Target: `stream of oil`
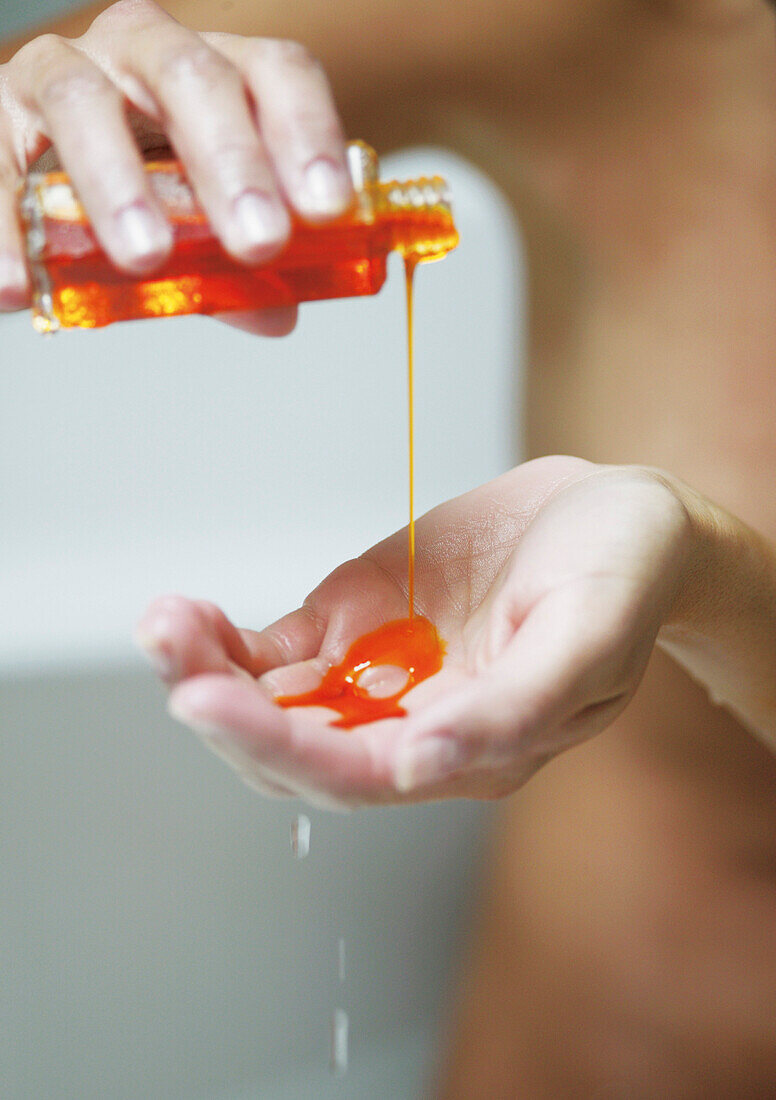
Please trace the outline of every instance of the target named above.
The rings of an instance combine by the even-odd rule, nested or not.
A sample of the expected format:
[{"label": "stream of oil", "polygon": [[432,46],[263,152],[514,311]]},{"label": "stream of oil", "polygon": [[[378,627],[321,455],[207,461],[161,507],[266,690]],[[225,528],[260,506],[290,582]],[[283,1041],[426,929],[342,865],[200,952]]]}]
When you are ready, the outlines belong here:
[{"label": "stream of oil", "polygon": [[407,376],[408,398],[408,477],[409,499],[408,548],[408,619],[410,623],[414,618],[415,534],[414,479],[415,456],[414,451],[414,345],[413,322],[414,278],[417,261],[414,257],[405,257],[406,314],[407,318],[407,359],[408,365]]},{"label": "stream of oil", "polygon": [[[281,707],[323,706],[337,712],[340,716],[331,724],[341,728],[349,728],[385,718],[403,716],[406,712],[400,700],[417,684],[439,671],[444,654],[444,645],[431,621],[415,612],[414,419],[414,365],[413,308],[414,276],[418,258],[409,255],[405,259],[408,367],[407,381],[408,405],[409,514],[407,567],[408,571],[408,618],[390,621],[355,640],[341,662],[330,667],[316,688],[302,694],[278,696],[275,701]],[[390,666],[405,671],[406,679],[398,691],[383,697],[373,695],[358,682],[367,669],[376,666]]]}]

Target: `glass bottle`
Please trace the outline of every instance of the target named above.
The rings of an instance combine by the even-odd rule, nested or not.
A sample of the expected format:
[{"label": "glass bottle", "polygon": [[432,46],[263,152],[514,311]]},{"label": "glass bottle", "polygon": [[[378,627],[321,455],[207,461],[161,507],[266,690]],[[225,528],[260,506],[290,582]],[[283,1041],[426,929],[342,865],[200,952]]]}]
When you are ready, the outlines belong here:
[{"label": "glass bottle", "polygon": [[361,141],[348,145],[348,160],[356,198],[346,215],[326,225],[312,225],[295,218],[289,244],[276,258],[262,265],[245,265],[228,256],[214,235],[177,160],[150,162],[145,165],[151,184],[174,230],[174,248],[167,262],[149,275],[137,276],[117,270],[101,250],[66,173],[29,174],[22,190],[20,208],[33,287],[33,324],[42,333],[70,327],[93,328],[128,319],[278,307],[311,300],[375,294],[386,280],[388,252],[397,250],[412,262],[439,258],[458,243],[446,183],[440,178],[380,182],[376,153]]}]

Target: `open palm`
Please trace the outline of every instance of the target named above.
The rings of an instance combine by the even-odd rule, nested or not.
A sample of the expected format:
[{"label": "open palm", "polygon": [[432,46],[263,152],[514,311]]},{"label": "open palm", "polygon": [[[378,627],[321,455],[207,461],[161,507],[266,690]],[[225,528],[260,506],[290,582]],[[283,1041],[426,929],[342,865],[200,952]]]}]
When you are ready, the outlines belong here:
[{"label": "open palm", "polygon": [[[322,804],[351,805],[448,797],[495,797],[516,789],[549,757],[605,727],[627,703],[639,683],[659,630],[679,591],[687,538],[687,514],[674,489],[659,474],[638,468],[597,466],[577,459],[556,457],[533,461],[428,513],[417,523],[416,611],[434,622],[447,647],[443,668],[404,697],[406,717],[385,719],[346,730],[332,728],[333,712],[319,708],[280,709],[272,699],[313,689],[330,666],[340,661],[355,638],[407,613],[406,532],[399,532],[333,572],[298,609],[259,633],[235,628],[213,604],[176,597],[163,597],[150,607],[138,629],[138,639],[173,688],[169,710],[196,731],[251,784],[269,793],[298,795]],[[394,693],[399,670],[372,668],[360,683],[376,694]]]}]

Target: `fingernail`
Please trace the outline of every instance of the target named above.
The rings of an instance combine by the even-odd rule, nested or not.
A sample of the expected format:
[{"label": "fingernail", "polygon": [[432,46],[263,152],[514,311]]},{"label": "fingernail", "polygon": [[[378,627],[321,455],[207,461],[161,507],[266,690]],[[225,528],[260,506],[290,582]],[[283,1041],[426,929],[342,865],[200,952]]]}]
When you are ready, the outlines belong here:
[{"label": "fingernail", "polygon": [[279,205],[267,196],[255,191],[246,191],[235,200],[233,208],[229,247],[233,251],[246,258],[258,262],[274,254],[287,237],[289,229],[288,215]]},{"label": "fingernail", "polygon": [[307,167],[304,173],[302,187],[298,197],[299,209],[306,215],[313,217],[338,214],[345,210],[351,197],[351,190],[346,173],[327,158],[318,158]]},{"label": "fingernail", "polygon": [[169,225],[141,201],[122,208],[115,217],[118,234],[126,254],[127,261],[136,264],[141,263],[150,267],[160,261],[168,252],[172,244],[172,233]]},{"label": "fingernail", "polygon": [[28,287],[26,267],[20,257],[11,253],[0,253],[0,310],[10,310],[21,309],[27,304],[28,296]]},{"label": "fingernail", "polygon": [[176,678],[176,669],[175,664],[170,656],[159,648],[155,639],[151,636],[138,632],[134,636],[135,644],[157,674],[162,680],[170,682]]},{"label": "fingernail", "polygon": [[399,748],[394,767],[394,781],[398,790],[405,792],[425,784],[440,780],[462,767],[466,762],[465,755],[460,745],[448,738],[429,738],[422,741]]}]

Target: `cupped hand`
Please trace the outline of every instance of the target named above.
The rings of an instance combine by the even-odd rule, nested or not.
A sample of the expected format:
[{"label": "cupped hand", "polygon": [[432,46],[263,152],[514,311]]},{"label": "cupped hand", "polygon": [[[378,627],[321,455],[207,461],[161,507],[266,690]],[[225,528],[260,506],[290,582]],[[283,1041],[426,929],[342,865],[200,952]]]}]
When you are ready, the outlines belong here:
[{"label": "cupped hand", "polygon": [[633,467],[600,467],[574,458],[554,457],[532,461],[424,516],[417,524],[416,609],[435,623],[447,646],[442,670],[404,696],[407,714],[344,730],[330,727],[333,712],[319,708],[280,709],[273,697],[310,690],[358,636],[407,613],[406,532],[400,532],[332,572],[299,609],[259,633],[237,629],[213,605],[171,596],[153,603],[138,628],[138,639],[171,687],[171,714],[192,727],[251,784],[271,793],[300,795],[314,802],[343,806],[455,797],[490,798],[514,791],[550,757],[604,729],[626,705],[638,686],[661,626],[669,622],[692,560],[693,524],[681,487],[655,471]]},{"label": "cupped hand", "polygon": [[[294,42],[189,31],[151,0],[120,0],[98,16],[83,36],[69,40],[50,33],[31,40],[0,68],[0,311],[24,308],[29,302],[30,290],[16,208],[18,181],[48,149],[71,177],[103,248],[119,268],[143,274],[161,264],[172,247],[171,230],[145,178],[141,152],[171,145],[181,160],[215,231],[227,251],[246,264],[266,261],[283,248],[290,231],[290,210],[309,220],[324,220],[340,215],[352,199],[343,133],[325,73],[303,47]],[[295,308],[223,317],[247,329],[275,336],[291,330],[295,320]]]}]

